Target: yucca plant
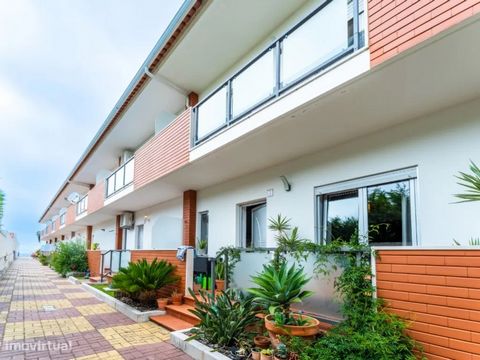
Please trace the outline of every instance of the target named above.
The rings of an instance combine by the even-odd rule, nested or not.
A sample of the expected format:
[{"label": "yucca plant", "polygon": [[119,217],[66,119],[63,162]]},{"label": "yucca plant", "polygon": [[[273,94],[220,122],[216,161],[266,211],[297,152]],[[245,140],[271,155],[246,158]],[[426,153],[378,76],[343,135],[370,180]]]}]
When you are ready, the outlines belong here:
[{"label": "yucca plant", "polygon": [[278,265],[270,264],[264,265],[262,273],[252,277],[252,281],[259,287],[255,288],[249,288],[248,292],[254,296],[254,300],[269,309],[270,313],[275,313],[279,311],[282,313],[285,324],[291,323],[291,304],[300,302],[314,293],[303,289],[310,279],[305,274],[302,267],[298,267],[294,264],[288,268],[286,261]]},{"label": "yucca plant", "polygon": [[461,200],[458,202],[463,202],[480,201],[480,168],[471,160],[469,168],[472,174],[468,174],[464,172],[459,172],[459,174],[455,177],[460,180],[458,184],[466,189],[466,192],[453,195]]},{"label": "yucca plant", "polygon": [[112,287],[116,288],[125,293],[130,297],[143,303],[150,304],[155,302],[157,290],[165,286],[178,282],[179,277],[174,274],[175,266],[164,260],[159,261],[155,259],[149,264],[145,259],[137,262],[130,262],[127,268],[121,268],[117,274],[112,277]]},{"label": "yucca plant", "polygon": [[257,321],[253,304],[253,299],[244,295],[236,289],[228,289],[215,296],[209,292],[200,292],[200,300],[193,291],[189,289],[191,295],[195,301],[195,308],[190,311],[200,319],[200,323],[196,328],[192,330],[192,336],[188,339],[201,339],[220,348],[235,346],[248,338],[250,334],[249,327]]}]

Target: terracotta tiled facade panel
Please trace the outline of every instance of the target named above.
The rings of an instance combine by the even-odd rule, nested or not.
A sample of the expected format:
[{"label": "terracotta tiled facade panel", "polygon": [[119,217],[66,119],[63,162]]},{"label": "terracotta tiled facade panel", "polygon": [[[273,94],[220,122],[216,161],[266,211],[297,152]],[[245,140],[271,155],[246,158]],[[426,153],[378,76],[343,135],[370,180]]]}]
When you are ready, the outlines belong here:
[{"label": "terracotta tiled facade panel", "polygon": [[462,21],[480,12],[480,0],[368,0],[369,43],[372,65],[376,65],[409,48]]},{"label": "terracotta tiled facade panel", "polygon": [[134,187],[138,188],[147,184],[179,168],[188,163],[189,159],[191,109],[189,108],[179,115],[175,120],[159,133],[150,140],[135,153],[134,174]]},{"label": "terracotta tiled facade panel", "polygon": [[197,193],[193,190],[189,190],[184,192],[183,197],[183,245],[190,246],[195,246],[196,222],[196,212],[197,214],[196,205]]},{"label": "terracotta tiled facade panel", "polygon": [[88,250],[87,253],[88,266],[90,271],[90,275],[94,277],[100,276],[101,253],[101,251],[99,250]]},{"label": "terracotta tiled facade panel", "polygon": [[66,217],[66,225],[70,225],[74,223],[75,222],[76,214],[76,209],[75,205],[71,205],[67,208]]},{"label": "terracotta tiled facade panel", "polygon": [[156,258],[159,260],[165,260],[177,267],[175,272],[180,278],[179,283],[175,286],[166,287],[160,292],[162,296],[168,297],[176,286],[181,293],[185,292],[186,268],[186,261],[181,261],[176,258],[176,250],[131,250],[131,262],[136,262],[142,259],[145,259],[149,262]]},{"label": "terracotta tiled facade panel", "polygon": [[89,214],[90,214],[100,209],[104,206],[105,188],[104,181],[101,181],[92,188],[88,193],[88,204],[87,209]]},{"label": "terracotta tiled facade panel", "polygon": [[376,265],[377,293],[379,297],[385,299],[391,310],[406,319],[412,321],[409,331],[410,335],[422,344],[428,359],[480,359],[480,277],[480,250],[380,250]]}]

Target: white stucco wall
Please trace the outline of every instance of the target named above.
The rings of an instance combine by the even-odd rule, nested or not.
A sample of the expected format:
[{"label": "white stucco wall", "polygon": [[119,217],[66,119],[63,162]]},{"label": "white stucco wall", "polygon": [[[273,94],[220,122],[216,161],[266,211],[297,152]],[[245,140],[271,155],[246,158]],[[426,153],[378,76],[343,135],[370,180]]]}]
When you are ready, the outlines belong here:
[{"label": "white stucco wall", "polygon": [[115,248],[115,220],[113,220],[108,222],[102,223],[93,227],[92,238],[92,243],[99,243],[100,250],[110,250]]},{"label": "white stucco wall", "polygon": [[135,249],[135,243],[137,226],[143,224],[144,228],[143,249],[170,250],[175,249],[182,244],[183,218],[183,201],[180,197],[164,203],[135,212],[135,229],[129,230],[127,236],[127,248],[131,249]]},{"label": "white stucco wall", "polygon": [[[292,219],[292,225],[299,225],[302,236],[314,239],[314,187],[411,166],[418,166],[417,210],[420,246],[447,246],[452,244],[454,239],[466,245],[471,237],[480,236],[480,224],[477,219],[480,212],[480,203],[452,204],[456,200],[452,194],[461,191],[454,176],[459,171],[467,171],[470,159],[480,163],[480,143],[477,138],[480,133],[480,99],[472,102],[441,111],[348,143],[234,180],[199,191],[197,211],[209,211],[209,253],[214,254],[222,245],[235,245],[237,237],[237,204],[263,198],[267,198],[267,217],[280,213]],[[285,175],[292,184],[292,190],[286,193],[278,176]],[[274,196],[267,197],[267,189],[274,189]],[[273,236],[269,233],[269,245],[273,245]]]},{"label": "white stucco wall", "polygon": [[2,271],[8,267],[14,259],[13,251],[18,251],[18,241],[14,237],[12,238],[9,233],[1,231],[0,234],[0,271]]}]

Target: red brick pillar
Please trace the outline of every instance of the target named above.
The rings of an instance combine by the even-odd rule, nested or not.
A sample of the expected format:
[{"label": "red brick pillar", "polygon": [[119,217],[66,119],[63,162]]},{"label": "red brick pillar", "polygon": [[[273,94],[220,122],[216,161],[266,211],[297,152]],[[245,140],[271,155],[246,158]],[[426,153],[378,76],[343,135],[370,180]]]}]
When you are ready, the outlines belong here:
[{"label": "red brick pillar", "polygon": [[92,240],[93,226],[90,226],[90,225],[86,227],[86,248],[87,250],[91,250],[92,242]]},{"label": "red brick pillar", "polygon": [[183,245],[191,246],[195,246],[196,222],[196,199],[197,195],[196,191],[192,190],[188,190],[183,193]]},{"label": "red brick pillar", "polygon": [[192,107],[198,104],[198,98],[199,100],[198,94],[194,93],[196,92],[192,92],[188,94],[188,106]]},{"label": "red brick pillar", "polygon": [[121,215],[117,215],[116,218],[115,237],[115,248],[116,250],[120,250],[122,249],[123,235],[123,230],[120,226]]}]

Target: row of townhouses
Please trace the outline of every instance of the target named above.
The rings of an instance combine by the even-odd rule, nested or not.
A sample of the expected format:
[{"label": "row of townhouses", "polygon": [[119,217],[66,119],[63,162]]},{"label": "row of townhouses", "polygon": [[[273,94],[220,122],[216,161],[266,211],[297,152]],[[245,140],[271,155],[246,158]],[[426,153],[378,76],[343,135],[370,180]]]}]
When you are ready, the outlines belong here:
[{"label": "row of townhouses", "polygon": [[[222,246],[234,246],[247,251],[275,246],[274,233],[268,230],[268,219],[281,214],[299,227],[301,237],[320,242],[358,234],[376,246],[448,247],[455,242],[465,245],[480,233],[477,203],[455,203],[454,194],[461,191],[454,175],[467,170],[471,160],[480,162],[480,76],[479,69],[480,1],[374,0],[223,0],[186,0],[111,112],[40,217],[42,242],[55,243],[80,237],[103,253],[120,254],[130,251],[173,251],[182,245],[196,247],[201,240],[207,241],[207,254],[213,257]],[[380,224],[390,225],[371,237],[368,228]],[[261,263],[253,262],[250,269],[258,269]]]}]

